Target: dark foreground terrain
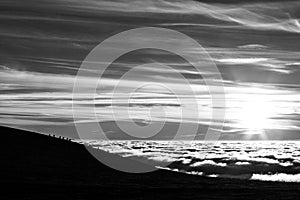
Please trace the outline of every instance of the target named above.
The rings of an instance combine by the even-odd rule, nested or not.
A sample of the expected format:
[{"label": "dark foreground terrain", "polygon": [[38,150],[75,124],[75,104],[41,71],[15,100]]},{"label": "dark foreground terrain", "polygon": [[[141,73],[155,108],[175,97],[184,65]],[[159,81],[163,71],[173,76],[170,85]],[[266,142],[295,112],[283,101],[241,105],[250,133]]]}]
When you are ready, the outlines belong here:
[{"label": "dark foreground terrain", "polygon": [[[281,183],[225,179],[209,178],[166,171],[161,170],[149,173],[139,174],[133,174],[120,172],[105,166],[99,162],[87,151],[83,145],[60,139],[44,135],[9,128],[1,127],[1,166],[1,176],[0,180],[1,186],[1,199],[72,199],[195,199],[275,199],[300,199],[300,184],[292,183]],[[105,152],[98,151],[100,156],[108,156]],[[114,159],[122,159],[116,156]]]}]

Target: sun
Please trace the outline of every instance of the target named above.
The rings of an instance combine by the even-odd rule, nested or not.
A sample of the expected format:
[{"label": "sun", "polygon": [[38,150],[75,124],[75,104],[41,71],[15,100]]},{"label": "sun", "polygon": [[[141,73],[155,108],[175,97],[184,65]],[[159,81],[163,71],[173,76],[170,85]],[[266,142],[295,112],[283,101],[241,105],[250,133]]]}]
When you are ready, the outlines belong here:
[{"label": "sun", "polygon": [[274,115],[275,109],[272,105],[272,102],[268,101],[264,96],[258,95],[251,95],[249,98],[249,96],[243,101],[241,103],[237,118],[238,118],[238,126],[246,130],[245,134],[263,134],[265,129],[270,127],[272,126],[272,122],[271,117]]}]

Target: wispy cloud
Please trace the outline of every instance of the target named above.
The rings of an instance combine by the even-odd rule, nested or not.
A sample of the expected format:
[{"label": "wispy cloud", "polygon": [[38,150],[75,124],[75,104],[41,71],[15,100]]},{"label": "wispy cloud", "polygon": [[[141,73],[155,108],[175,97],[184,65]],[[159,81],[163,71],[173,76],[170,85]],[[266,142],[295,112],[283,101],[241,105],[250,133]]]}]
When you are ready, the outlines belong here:
[{"label": "wispy cloud", "polygon": [[[254,96],[260,98],[263,103],[273,107],[274,111],[267,113],[268,122],[264,128],[298,130],[300,126],[298,117],[299,113],[299,81],[300,51],[298,43],[300,30],[298,10],[300,6],[298,1],[292,1],[288,4],[279,1],[273,2],[268,1],[235,3],[200,1],[137,0],[133,1],[119,0],[115,1],[95,0],[82,1],[76,0],[42,1],[44,2],[12,0],[0,2],[2,6],[14,12],[3,12],[0,16],[2,21],[0,35],[2,39],[0,54],[0,120],[1,124],[19,125],[48,126],[57,124],[65,126],[73,123],[72,103],[78,105],[82,124],[94,120],[87,109],[94,107],[100,121],[112,121],[112,102],[118,111],[117,120],[128,120],[128,107],[137,121],[162,121],[166,119],[161,111],[165,111],[167,121],[179,123],[182,106],[178,101],[180,97],[190,104],[195,98],[200,112],[198,117],[190,116],[185,119],[187,123],[209,124],[213,107],[210,94],[215,91],[208,91],[203,75],[216,82],[224,84],[226,96],[226,105],[220,109],[226,109],[226,122],[224,130],[218,130],[226,134],[239,134],[246,131],[248,118],[240,114]],[[197,72],[187,61],[169,52],[148,49],[130,53],[116,60],[104,73],[94,99],[89,95],[91,91],[90,86],[99,78],[96,71],[89,71],[91,76],[83,77],[82,92],[77,99],[72,99],[72,93],[77,71],[87,54],[103,40],[124,30],[146,26],[156,26],[170,28],[183,32],[200,43],[212,59],[199,59],[199,63],[204,69]],[[142,35],[134,41],[120,42],[118,47],[107,48],[107,52],[114,53],[116,49],[123,48],[126,43],[133,42],[142,44],[149,39]],[[215,80],[215,74],[206,69],[207,63],[214,61],[224,80]],[[189,48],[184,50],[191,56],[203,56],[203,50]],[[184,81],[176,75],[181,74],[183,78],[189,82],[195,96],[191,95],[186,89]],[[134,94],[130,103],[124,96],[137,86],[141,86]],[[176,89],[176,95],[160,85]],[[166,42],[158,35],[154,39],[158,42]],[[160,63],[170,66],[164,68],[154,63]],[[130,71],[129,75],[124,78],[124,74]],[[113,90],[119,82],[118,90]],[[152,108],[152,116],[148,117]],[[215,123],[220,123],[217,118]]]}]

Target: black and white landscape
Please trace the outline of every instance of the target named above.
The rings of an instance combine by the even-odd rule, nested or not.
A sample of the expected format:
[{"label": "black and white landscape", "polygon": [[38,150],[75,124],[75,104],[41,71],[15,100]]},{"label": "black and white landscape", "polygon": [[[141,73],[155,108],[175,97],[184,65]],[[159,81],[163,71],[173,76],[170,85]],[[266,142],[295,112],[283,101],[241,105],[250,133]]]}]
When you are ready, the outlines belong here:
[{"label": "black and white landscape", "polygon": [[[4,198],[31,199],[86,199],[95,197],[105,199],[156,199],[165,198],[202,199],[297,199],[300,195],[300,45],[300,0],[294,0],[127,0],[0,0],[0,120],[2,139],[1,159],[2,185],[16,191],[7,193]],[[171,52],[158,49],[146,48],[128,52],[112,62],[106,70],[99,68],[102,75],[101,82],[90,96],[91,85],[99,79],[98,71],[87,71],[87,76],[81,77],[80,94],[74,97],[74,84],[78,78],[77,74],[88,54],[103,41],[117,34],[142,27],[164,28],[177,31],[195,40],[204,49],[185,48],[192,59],[204,53],[209,56],[196,62],[202,67],[214,62],[222,79],[216,80],[216,75],[205,69],[197,71],[189,61]],[[153,166],[157,171],[139,174],[121,172],[104,165],[88,153],[87,149],[100,156],[111,156],[115,163],[132,162],[132,165]],[[126,133],[122,127],[145,127],[163,122],[163,128],[146,138]],[[210,83],[222,85],[225,97],[219,107],[212,104],[212,95],[219,95],[219,90],[209,90],[205,77],[209,79]],[[109,56],[127,47],[128,41],[115,42],[104,52]],[[218,135],[217,141],[205,141],[206,134],[211,124],[222,127],[214,130]],[[197,126],[196,134],[186,131],[174,140],[180,125],[187,127]],[[88,127],[96,123],[102,128],[79,134],[77,125]],[[153,43],[180,43],[179,39],[171,37],[166,41],[156,34]],[[150,39],[142,34],[132,42],[140,46]],[[175,73],[180,73],[194,93],[187,91],[183,81]],[[195,100],[199,113],[194,116],[194,109],[188,106]],[[219,115],[212,117],[213,110],[224,111],[225,118]],[[123,97],[134,90],[129,99]],[[189,113],[182,118],[182,109]],[[78,116],[74,120],[74,105]],[[181,99],[189,103],[183,106]],[[176,88],[176,92],[172,91],[167,87]],[[90,114],[89,109],[94,109],[95,113]],[[158,63],[171,67],[163,68]]]}]

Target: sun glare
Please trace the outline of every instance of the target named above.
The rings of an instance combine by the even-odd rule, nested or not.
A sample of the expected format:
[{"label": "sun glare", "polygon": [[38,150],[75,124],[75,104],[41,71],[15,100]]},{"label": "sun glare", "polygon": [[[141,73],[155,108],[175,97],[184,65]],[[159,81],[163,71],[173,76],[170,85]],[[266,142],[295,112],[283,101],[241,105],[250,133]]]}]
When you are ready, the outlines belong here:
[{"label": "sun glare", "polygon": [[259,95],[253,95],[243,101],[242,101],[241,105],[240,110],[237,117],[238,117],[239,124],[238,126],[247,130],[245,134],[260,134],[264,133],[264,129],[269,128],[272,126],[270,117],[271,118],[275,113],[274,112],[275,108],[272,108],[272,102],[271,102],[267,100],[263,97]]}]

